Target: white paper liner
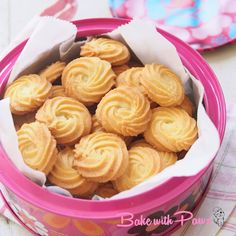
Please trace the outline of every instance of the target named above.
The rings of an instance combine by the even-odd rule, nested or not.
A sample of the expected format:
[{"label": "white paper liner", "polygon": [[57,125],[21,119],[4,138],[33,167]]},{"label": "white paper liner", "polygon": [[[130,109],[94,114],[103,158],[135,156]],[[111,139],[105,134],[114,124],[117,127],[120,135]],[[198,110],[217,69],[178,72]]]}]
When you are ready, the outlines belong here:
[{"label": "white paper liner", "polygon": [[[146,191],[175,176],[191,176],[196,174],[209,164],[214,157],[220,145],[220,140],[217,130],[206,113],[202,104],[204,91],[203,87],[199,81],[198,81],[185,70],[174,46],[160,34],[156,30],[155,26],[149,22],[134,20],[133,21],[120,27],[107,35],[110,37],[124,41],[132,50],[143,64],[158,63],[164,64],[170,68],[179,75],[183,82],[187,93],[191,93],[197,106],[197,123],[199,131],[199,138],[192,146],[184,158],[161,172],[129,190],[118,194],[112,197],[112,199],[122,198],[135,195],[144,191]],[[44,17],[39,23],[31,37],[14,66],[10,76],[9,83],[13,81],[18,75],[23,74],[37,72],[45,66],[45,64],[59,59],[59,58],[68,60],[79,56],[79,49],[81,42],[73,43],[76,36],[76,27],[70,23],[49,17]],[[18,148],[18,144],[17,137],[13,123],[12,116],[9,107],[9,99],[4,99],[0,101],[1,120],[0,121],[0,141],[5,149],[10,158],[23,174],[35,182],[44,185],[46,179],[44,174],[38,171],[33,170],[24,164],[22,157]],[[54,187],[50,187],[50,191],[61,192],[61,188]],[[191,91],[190,82],[192,81],[193,92]],[[95,195],[95,199],[102,199]],[[66,194],[67,191],[62,194]]]}]

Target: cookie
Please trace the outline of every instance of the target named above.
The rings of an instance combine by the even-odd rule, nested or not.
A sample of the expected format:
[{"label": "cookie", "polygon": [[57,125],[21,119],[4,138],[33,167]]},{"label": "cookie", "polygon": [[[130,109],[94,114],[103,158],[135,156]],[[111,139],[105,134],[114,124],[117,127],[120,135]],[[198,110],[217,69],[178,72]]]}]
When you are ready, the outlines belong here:
[{"label": "cookie", "polygon": [[44,69],[38,74],[41,74],[39,75],[45,77],[48,81],[52,83],[56,80],[60,78],[64,69],[66,65],[66,63],[64,62],[58,61],[50,65],[46,68]]},{"label": "cookie", "polygon": [[118,41],[112,39],[106,38],[95,38],[90,41],[86,43],[81,47],[81,51],[80,54],[81,56],[90,57],[98,57],[109,62],[114,66],[117,66],[125,64],[130,60],[130,54],[128,49],[125,45]]},{"label": "cookie", "polygon": [[152,117],[147,129],[144,133],[145,140],[157,149],[158,151],[177,152],[184,150],[188,150],[196,140],[198,136],[198,131],[196,121],[191,117],[190,117],[186,111],[180,108],[174,108],[158,107],[152,111]]},{"label": "cookie", "polygon": [[76,99],[86,105],[92,105],[99,102],[104,95],[114,86],[116,76],[112,70],[109,62],[102,60],[97,57],[81,57],[70,62],[66,67],[63,72],[62,77],[62,84],[65,88],[65,92],[68,96]]},{"label": "cookie", "polygon": [[70,145],[76,143],[81,137],[86,135],[90,133],[91,127],[91,116],[87,108],[83,104],[72,98],[66,97],[54,97],[56,98],[49,99],[45,102],[43,106],[37,111],[36,116],[36,120],[46,124],[56,139],[58,144]]},{"label": "cookie", "polygon": [[120,134],[124,136],[136,136],[141,133],[145,131],[150,120],[151,116],[150,104],[146,97],[136,88],[122,86],[108,92],[102,99],[100,103],[98,104],[96,112],[96,116],[99,122],[103,127],[106,131],[115,133]]},{"label": "cookie", "polygon": [[10,108],[12,113],[18,115],[23,115],[27,113],[32,112],[36,110],[43,104],[50,94],[50,92],[52,85],[45,78],[35,74],[30,74],[32,75],[28,75],[22,76],[9,85],[6,90],[4,96],[4,98],[9,97],[10,99]]},{"label": "cookie", "polygon": [[75,158],[74,166],[78,171],[81,175],[89,180],[96,182],[103,183],[113,180],[121,176],[125,171],[128,165],[128,152],[124,141],[120,137],[116,135],[111,133],[100,132],[96,132],[82,138],[79,143],[75,145]]},{"label": "cookie", "polygon": [[173,106],[177,106],[181,104],[183,102],[184,98],[184,88],[181,81],[179,77],[168,68],[162,65],[156,64],[147,64],[142,71],[142,75],[140,78],[141,83],[150,99],[155,102],[161,106],[169,107]]},{"label": "cookie", "polygon": [[98,186],[98,184],[93,182],[89,182],[78,173],[73,167],[74,159],[75,159],[73,149],[69,148],[71,147],[67,147],[58,153],[58,157],[55,164],[53,168],[48,176],[48,178],[51,183],[67,190],[73,195],[77,196],[88,197],[92,195],[95,191]]},{"label": "cookie", "polygon": [[147,179],[161,171],[161,164],[160,157],[157,151],[152,148],[146,147],[134,147],[129,150],[129,163],[128,167],[123,175],[112,182],[114,186],[119,192],[127,190],[132,188]]},{"label": "cookie", "polygon": [[58,152],[56,146],[56,141],[49,131],[48,127],[44,124],[37,122],[32,122],[34,123],[24,124],[17,132],[19,149],[22,155],[24,162],[33,169],[38,170],[43,172],[47,175],[51,170],[56,161],[58,156]]}]

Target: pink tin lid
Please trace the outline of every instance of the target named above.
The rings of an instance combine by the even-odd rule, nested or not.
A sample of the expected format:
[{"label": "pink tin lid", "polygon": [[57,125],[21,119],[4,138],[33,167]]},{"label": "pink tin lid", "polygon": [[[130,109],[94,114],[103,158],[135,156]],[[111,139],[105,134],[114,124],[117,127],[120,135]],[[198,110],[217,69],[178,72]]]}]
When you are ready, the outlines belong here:
[{"label": "pink tin lid", "polygon": [[[8,188],[22,199],[42,209],[66,216],[95,219],[103,218],[114,218],[116,214],[128,211],[135,214],[139,212],[143,209],[148,210],[153,208],[154,200],[157,207],[170,201],[181,193],[185,191],[195,183],[200,180],[201,176],[206,172],[210,165],[195,176],[189,177],[174,177],[159,186],[141,194],[132,197],[116,200],[92,201],[91,200],[73,199],[49,192],[31,181],[21,174],[11,162],[0,145],[0,181]],[[220,86],[215,75],[208,65],[200,55],[186,44],[172,35],[162,30],[157,30],[175,45],[183,63],[195,77],[201,81],[205,89],[205,95],[204,102],[207,112],[217,128],[219,132],[221,140],[223,139],[226,120],[226,110],[224,97]],[[128,20],[122,19],[109,19],[90,19],[75,21],[74,23],[78,29],[78,37],[82,37],[91,35],[100,34],[111,31],[121,25],[128,22]],[[0,63],[0,92],[2,92],[7,81],[12,68],[21,51],[26,43],[25,41],[12,50]]]}]

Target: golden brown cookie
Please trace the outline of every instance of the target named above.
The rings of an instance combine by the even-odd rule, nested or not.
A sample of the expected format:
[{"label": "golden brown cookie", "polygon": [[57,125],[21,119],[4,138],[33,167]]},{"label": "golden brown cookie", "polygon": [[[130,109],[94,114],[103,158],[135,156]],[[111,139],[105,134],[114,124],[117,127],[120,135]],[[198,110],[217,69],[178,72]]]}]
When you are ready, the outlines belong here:
[{"label": "golden brown cookie", "polygon": [[62,84],[64,87],[67,95],[74,98],[83,103],[87,105],[91,105],[99,102],[104,95],[114,86],[116,77],[114,73],[111,68],[111,64],[108,62],[101,59],[97,57],[81,57],[70,62],[66,67],[63,72],[62,77]]},{"label": "golden brown cookie", "polygon": [[[175,163],[178,159],[178,157],[176,153],[172,152],[164,152],[158,151],[159,157],[160,155],[161,165],[161,170],[162,170],[171,165],[175,164]],[[145,147],[154,148],[148,143],[147,143],[145,139],[141,139],[136,141],[131,144],[131,148],[136,147]]]},{"label": "golden brown cookie", "polygon": [[195,109],[193,104],[189,98],[185,95],[184,99],[180,106],[180,107],[186,111],[190,116],[193,116],[194,112]]},{"label": "golden brown cookie", "polygon": [[172,108],[158,107],[152,111],[152,117],[147,129],[144,133],[145,140],[156,148],[158,151],[177,152],[184,150],[188,150],[196,140],[198,135],[198,131],[196,121],[191,117],[190,117],[186,111],[180,108]]},{"label": "golden brown cookie", "polygon": [[40,76],[42,76],[46,78],[49,82],[53,83],[56,79],[60,78],[64,69],[66,65],[66,63],[64,62],[58,61],[50,65],[46,68],[40,72]]},{"label": "golden brown cookie", "polygon": [[149,142],[148,144],[145,139],[140,139],[132,143],[131,144],[131,148],[134,147],[148,147],[153,148],[151,144],[150,146]]},{"label": "golden brown cookie", "polygon": [[22,115],[34,111],[41,106],[48,97],[50,93],[51,87],[52,86],[45,78],[35,74],[30,74],[32,75],[28,75],[22,76],[9,85],[5,92],[4,97],[4,98],[9,97],[10,99],[10,108],[12,113],[18,115]]},{"label": "golden brown cookie", "polygon": [[38,170],[43,172],[47,175],[51,170],[57,159],[57,155],[56,140],[54,139],[46,125],[38,122],[32,122],[34,123],[24,124],[17,132],[19,149],[20,149],[24,162],[33,169]]},{"label": "golden brown cookie", "polygon": [[116,80],[116,87],[122,86],[137,87],[144,95],[145,93],[145,92],[144,88],[140,82],[140,79],[142,75],[143,67],[133,67],[125,71],[118,76]]},{"label": "golden brown cookie", "polygon": [[112,39],[104,38],[95,38],[90,41],[86,43],[81,47],[81,51],[80,55],[82,56],[89,57],[98,57],[109,62],[114,66],[122,65],[127,63],[130,59],[130,54],[128,49],[125,45],[118,41]]},{"label": "golden brown cookie", "polygon": [[132,147],[129,151],[129,164],[127,169],[123,175],[112,182],[114,186],[119,192],[127,190],[139,184],[150,177],[155,175],[159,172],[161,171],[161,164],[160,157],[158,153],[155,149],[147,147]]},{"label": "golden brown cookie", "polygon": [[58,96],[65,97],[66,97],[65,90],[63,86],[59,85],[54,85],[53,87],[52,85],[51,92],[49,98],[60,97]]},{"label": "golden brown cookie", "polygon": [[59,144],[73,144],[77,142],[81,137],[86,135],[90,133],[91,127],[91,116],[88,110],[83,104],[72,98],[66,97],[54,97],[56,98],[49,99],[45,102],[43,106],[37,111],[36,116],[36,120],[46,124],[56,139]]},{"label": "golden brown cookie", "polygon": [[120,137],[116,135],[111,133],[100,132],[96,132],[82,138],[79,143],[75,145],[75,158],[74,167],[78,170],[81,175],[89,180],[96,182],[102,183],[110,181],[115,179],[122,175],[126,169],[128,165],[128,152],[124,141]]},{"label": "golden brown cookie", "polygon": [[165,168],[174,164],[175,164],[178,159],[177,154],[173,152],[158,152],[161,159],[161,170],[165,169]]},{"label": "golden brown cookie", "polygon": [[118,66],[113,66],[112,69],[117,76],[123,72],[129,69],[129,66],[125,64],[124,65]]},{"label": "golden brown cookie", "polygon": [[106,182],[108,183],[100,184],[95,193],[97,195],[103,198],[109,198],[119,193],[118,192],[118,191],[114,189],[114,188],[111,182]]},{"label": "golden brown cookie", "polygon": [[169,107],[172,106],[176,106],[180,105],[183,101],[184,97],[184,88],[181,81],[179,77],[166,67],[162,65],[154,64],[147,64],[149,65],[145,65],[145,67],[142,72],[142,76],[140,78],[141,83],[143,86],[150,99],[157,103],[161,106]]},{"label": "golden brown cookie", "polygon": [[150,122],[151,114],[150,105],[146,97],[136,88],[122,86],[108,92],[102,99],[100,103],[98,104],[96,112],[96,116],[98,120],[106,131],[115,133],[120,134],[124,136],[136,136],[141,133],[144,132],[147,127],[149,120]]},{"label": "golden brown cookie", "polygon": [[[92,128],[91,133],[99,131],[101,131],[105,132],[105,130],[102,126],[98,121],[95,115],[93,115],[92,118]],[[127,136],[123,136],[118,134],[125,142],[127,146],[132,142],[133,138],[134,137]]]},{"label": "golden brown cookie", "polygon": [[74,153],[72,149],[68,147],[58,153],[58,158],[53,168],[49,174],[48,177],[49,181],[53,184],[63,188],[67,190],[73,195],[77,196],[88,197],[92,195],[95,191],[98,186],[98,184],[93,182],[89,182],[78,173],[73,167],[74,157]]}]

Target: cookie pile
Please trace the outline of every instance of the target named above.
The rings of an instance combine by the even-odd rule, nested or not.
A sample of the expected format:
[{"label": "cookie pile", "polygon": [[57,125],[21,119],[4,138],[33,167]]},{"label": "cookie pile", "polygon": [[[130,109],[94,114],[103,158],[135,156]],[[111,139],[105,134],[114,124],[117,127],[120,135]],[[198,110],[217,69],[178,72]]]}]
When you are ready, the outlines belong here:
[{"label": "cookie pile", "polygon": [[132,57],[128,47],[118,41],[107,38],[94,38],[90,41],[85,43],[81,48],[80,56],[67,64],[60,61],[53,63],[37,74],[24,75],[18,78],[6,88],[4,97],[10,97],[10,106],[17,132],[20,150],[25,163],[32,168],[44,172],[47,176],[49,183],[56,185],[68,190],[76,197],[89,198],[95,194],[105,197],[110,197],[119,192],[127,190],[160,172],[177,161],[179,153],[188,150],[198,137],[198,130],[194,116],[194,105],[186,95],[180,78],[166,66],[158,64],[151,64],[143,65]]}]

